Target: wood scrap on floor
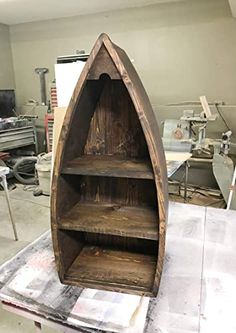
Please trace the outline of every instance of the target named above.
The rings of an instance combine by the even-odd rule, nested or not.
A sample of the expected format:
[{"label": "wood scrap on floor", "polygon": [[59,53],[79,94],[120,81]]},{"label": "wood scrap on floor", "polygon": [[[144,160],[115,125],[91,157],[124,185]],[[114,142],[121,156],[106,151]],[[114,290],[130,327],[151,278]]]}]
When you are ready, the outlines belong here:
[{"label": "wood scrap on floor", "polygon": [[187,186],[187,198],[185,201],[184,194],[184,186],[180,185],[179,183],[173,182],[169,182],[169,195],[170,201],[177,202],[187,203],[200,206],[220,208],[225,208],[226,206],[224,199],[220,191],[220,190],[211,189],[207,188],[190,185]]}]

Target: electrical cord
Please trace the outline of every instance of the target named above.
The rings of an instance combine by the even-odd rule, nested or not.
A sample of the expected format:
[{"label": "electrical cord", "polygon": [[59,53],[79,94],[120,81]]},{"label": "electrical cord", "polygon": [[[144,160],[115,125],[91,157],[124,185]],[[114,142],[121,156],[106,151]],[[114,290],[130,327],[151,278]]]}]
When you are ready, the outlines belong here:
[{"label": "electrical cord", "polygon": [[223,116],[223,115],[220,110],[219,105],[218,103],[215,103],[215,107],[220,116],[228,130],[232,130],[231,129],[228,125],[224,117]]}]

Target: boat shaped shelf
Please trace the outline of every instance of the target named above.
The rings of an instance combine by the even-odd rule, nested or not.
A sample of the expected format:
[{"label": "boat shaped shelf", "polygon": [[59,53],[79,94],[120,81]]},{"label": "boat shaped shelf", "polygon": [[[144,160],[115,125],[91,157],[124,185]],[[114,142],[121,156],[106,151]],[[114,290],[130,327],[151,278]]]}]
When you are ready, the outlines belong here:
[{"label": "boat shaped shelf", "polygon": [[105,33],[97,39],[76,86],[65,116],[56,153],[52,185],[51,208],[51,220],[53,243],[57,267],[60,279],[63,283],[84,287],[150,296],[157,295],[162,270],[165,246],[165,235],[167,212],[167,182],[165,157],[157,123],[149,100],[141,82],[133,66],[125,52],[113,43]]}]

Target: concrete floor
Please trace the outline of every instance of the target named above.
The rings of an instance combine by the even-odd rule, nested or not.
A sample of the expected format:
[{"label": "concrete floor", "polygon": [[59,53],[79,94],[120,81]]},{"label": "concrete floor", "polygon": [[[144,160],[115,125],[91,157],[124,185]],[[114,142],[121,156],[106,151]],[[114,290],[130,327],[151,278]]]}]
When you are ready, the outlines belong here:
[{"label": "concrete floor", "polygon": [[[17,185],[16,189],[10,192],[11,203],[16,223],[19,241],[15,242],[13,237],[13,233],[8,213],[4,192],[0,190],[0,264],[1,264],[12,257],[19,251],[50,228],[49,207],[49,197],[44,196],[34,197],[32,192],[28,187],[28,191],[25,191],[23,185]],[[24,319],[23,318],[7,312],[0,308],[0,333],[29,333],[36,332],[32,321]],[[45,333],[51,333],[56,331],[54,330],[43,327],[42,332]]]}]

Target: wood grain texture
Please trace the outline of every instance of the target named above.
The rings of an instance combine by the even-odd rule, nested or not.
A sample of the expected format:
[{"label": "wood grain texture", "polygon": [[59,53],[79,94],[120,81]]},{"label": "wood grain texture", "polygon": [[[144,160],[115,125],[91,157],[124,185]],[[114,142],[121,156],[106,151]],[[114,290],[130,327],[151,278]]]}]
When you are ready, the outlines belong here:
[{"label": "wood grain texture", "polygon": [[92,246],[85,246],[73,263],[65,276],[65,280],[78,282],[79,281],[92,284],[97,283],[102,287],[110,286],[112,288],[116,287],[120,289],[133,288],[137,289],[141,292],[151,292],[155,275],[156,258],[152,256],[136,253],[106,249],[102,247]]},{"label": "wood grain texture", "polygon": [[82,175],[100,176],[115,177],[127,178],[148,179],[155,179],[152,171],[152,167],[149,161],[138,159],[123,157],[115,155],[85,155],[68,162],[65,167],[62,171],[63,174]]},{"label": "wood grain texture", "polygon": [[[76,176],[81,179],[80,182],[80,201],[83,202],[108,203],[114,204],[118,204],[122,206],[149,206],[155,209],[156,215],[156,222],[158,225],[158,211],[156,199],[156,192],[155,185],[154,181],[150,180],[128,178],[112,177],[106,177],[80,176]],[[65,175],[67,177],[73,177],[75,176]]]},{"label": "wood grain texture", "polygon": [[59,222],[59,228],[64,229],[82,231],[105,234],[140,238],[154,240],[158,240],[158,226],[156,222],[156,217],[155,210],[148,208],[133,207],[131,206],[127,207],[123,206],[107,204],[91,204],[79,203],[71,209]]},{"label": "wood grain texture", "polygon": [[90,154],[117,155],[125,157],[133,157],[150,159],[148,152],[147,144],[145,138],[141,125],[132,101],[123,81],[121,80],[112,80],[108,77],[102,75],[100,80],[103,80],[103,88],[92,118],[85,148],[84,150],[84,154]]},{"label": "wood grain texture", "polygon": [[72,230],[72,231],[63,232],[59,230],[58,231],[58,237],[61,247],[60,257],[62,264],[60,268],[59,275],[60,279],[63,280],[64,275],[71,265],[82,249],[84,244],[83,241],[83,235],[79,234]]},{"label": "wood grain texture", "polygon": [[[74,284],[80,286],[106,289],[139,294],[157,295],[162,270],[165,247],[165,235],[168,205],[166,163],[158,127],[150,102],[139,78],[133,66],[124,51],[111,42],[107,34],[102,34],[95,44],[87,61],[76,86],[67,111],[60,136],[55,162],[52,185],[51,210],[51,220],[54,249],[58,271],[62,282]],[[112,282],[106,280],[108,266],[104,266],[101,281],[78,279],[82,271],[77,270],[77,278],[73,280],[65,278],[76,261],[73,271],[76,277],[76,269],[83,258],[80,254],[86,246],[98,246],[104,252],[112,246],[112,251],[135,253],[139,250],[142,260],[151,254],[155,259],[153,275],[149,270],[145,271],[145,264],[139,266],[140,274],[149,274],[149,280],[152,284],[143,284],[141,289],[132,279],[129,285],[120,281]],[[75,216],[78,212],[78,222],[73,233],[73,238],[70,261],[62,255],[66,250],[63,233],[67,238],[71,230],[60,230],[60,222],[67,216]],[[148,213],[142,222],[139,214],[131,217],[127,212],[127,205],[137,213],[138,208],[151,210],[157,233],[154,240],[147,240],[150,235],[150,230],[141,231],[140,227],[149,221]],[[120,206],[120,211],[125,211],[124,217],[128,217],[131,224],[125,228],[118,221],[121,215],[113,209],[114,213],[107,216],[104,208],[108,203],[113,207]],[[111,221],[104,226],[104,221],[91,211],[92,218],[87,219],[87,204],[101,205],[97,210],[99,217],[104,216]],[[116,260],[114,255],[114,265],[110,261],[109,268],[111,277],[116,274]],[[94,257],[97,267],[103,262],[104,255]],[[132,266],[127,266],[127,275],[132,275]],[[82,207],[82,220],[76,207]],[[87,230],[89,224],[94,226],[93,232]],[[134,163],[134,159],[145,162]],[[70,267],[67,263],[75,259]],[[104,229],[108,234],[99,233]],[[130,233],[132,228],[136,228],[134,233]],[[82,274],[90,274],[89,269]],[[110,230],[113,219],[114,225]],[[109,234],[115,230],[115,234]],[[108,155],[112,163],[108,159]]]}]

